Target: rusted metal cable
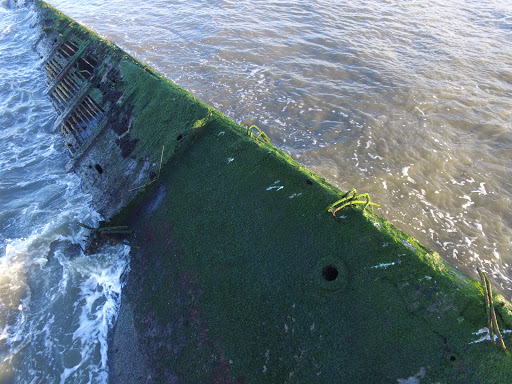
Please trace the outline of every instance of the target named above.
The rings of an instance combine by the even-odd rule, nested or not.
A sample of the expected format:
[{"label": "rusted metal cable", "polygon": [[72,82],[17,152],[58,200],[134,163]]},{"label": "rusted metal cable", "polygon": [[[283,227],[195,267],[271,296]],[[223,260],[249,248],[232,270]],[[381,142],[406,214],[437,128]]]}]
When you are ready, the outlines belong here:
[{"label": "rusted metal cable", "polygon": [[256,129],[259,133],[256,137],[256,139],[259,139],[266,142],[270,143],[270,140],[268,136],[259,128],[255,125],[253,125],[247,128],[248,135],[252,137],[254,133],[253,129]]},{"label": "rusted metal cable", "polygon": [[482,285],[484,292],[485,302],[486,308],[487,318],[489,325],[489,330],[492,344],[494,341],[494,334],[496,334],[497,340],[498,345],[502,348],[505,353],[508,353],[507,349],[505,345],[497,322],[493,301],[492,292],[492,288],[486,274],[477,266],[477,270],[482,280]]},{"label": "rusted metal cable", "polygon": [[489,296],[487,288],[486,280],[483,273],[479,267],[477,267],[477,270],[480,276],[482,281],[482,285],[484,293],[485,306],[487,318],[487,321],[491,339],[491,342],[494,343],[494,339],[493,326],[490,313],[490,309]]},{"label": "rusted metal cable", "polygon": [[[370,197],[368,193],[358,194],[356,190],[357,189],[353,189],[343,195],[342,198],[331,205],[327,209],[327,211],[332,213],[336,219],[336,213],[343,208],[348,206],[363,205],[363,210],[369,206],[373,212],[373,206],[379,207],[381,205],[371,202]],[[367,200],[359,200],[362,198]],[[334,207],[339,206],[336,208]]]}]

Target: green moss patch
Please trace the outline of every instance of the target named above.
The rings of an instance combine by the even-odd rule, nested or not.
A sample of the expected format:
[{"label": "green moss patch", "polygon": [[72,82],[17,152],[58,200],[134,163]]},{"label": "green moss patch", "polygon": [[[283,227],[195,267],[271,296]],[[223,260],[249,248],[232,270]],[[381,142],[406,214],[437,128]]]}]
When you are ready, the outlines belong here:
[{"label": "green moss patch", "polygon": [[[411,377],[424,368],[426,382],[498,382],[511,373],[501,368],[512,363],[510,359],[489,342],[470,344],[480,337],[472,333],[484,327],[486,322],[482,295],[478,284],[448,265],[436,255],[376,215],[353,208],[345,208],[338,220],[325,210],[340,194],[269,144],[249,138],[243,129],[214,118],[196,141],[164,169],[159,183],[148,190],[117,219],[133,226],[139,235],[135,240],[145,250],[133,250],[133,275],[142,280],[144,288],[137,286],[137,297],[131,296],[139,314],[153,310],[155,322],[166,325],[169,318],[181,318],[188,325],[178,326],[183,338],[159,333],[156,337],[171,350],[178,343],[181,349],[177,359],[159,360],[167,369],[200,382],[212,382],[219,372],[233,382],[259,383],[290,382],[394,382]],[[332,270],[324,276],[324,268],[335,268],[338,272],[335,278]],[[148,336],[150,345],[157,340]]]}]

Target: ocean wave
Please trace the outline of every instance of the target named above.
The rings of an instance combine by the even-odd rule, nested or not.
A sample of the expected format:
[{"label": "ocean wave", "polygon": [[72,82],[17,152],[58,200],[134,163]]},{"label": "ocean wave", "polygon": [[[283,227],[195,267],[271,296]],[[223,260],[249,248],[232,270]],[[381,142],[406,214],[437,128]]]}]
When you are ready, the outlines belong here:
[{"label": "ocean wave", "polygon": [[107,357],[107,333],[115,322],[120,303],[124,275],[129,268],[129,247],[123,244],[106,246],[93,255],[84,255],[81,249],[89,231],[78,224],[83,223],[95,228],[102,218],[91,206],[91,197],[81,191],[80,178],[74,174],[66,173],[65,168],[68,159],[61,137],[55,133],[53,125],[57,115],[45,93],[46,79],[39,67],[39,58],[33,49],[36,32],[29,27],[34,18],[25,8],[5,11],[0,23],[0,159],[0,382],[107,382],[108,378]]}]

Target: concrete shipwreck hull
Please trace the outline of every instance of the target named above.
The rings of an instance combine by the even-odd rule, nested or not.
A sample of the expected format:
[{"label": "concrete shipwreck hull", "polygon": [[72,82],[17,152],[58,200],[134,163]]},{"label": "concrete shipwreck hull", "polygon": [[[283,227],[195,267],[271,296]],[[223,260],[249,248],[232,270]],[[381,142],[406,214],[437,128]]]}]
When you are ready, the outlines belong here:
[{"label": "concrete shipwreck hull", "polygon": [[[48,77],[48,93],[59,114],[55,126],[62,134],[70,155],[69,169],[80,175],[84,189],[93,195],[96,208],[115,226],[130,226],[131,268],[125,287],[118,322],[110,338],[109,357],[111,382],[226,383],[512,383],[512,358],[489,340],[475,342],[483,335],[475,333],[488,325],[482,284],[466,276],[361,204],[347,206],[334,215],[326,209],[345,194],[271,145],[267,137],[256,129],[242,127],[102,38],[45,3],[35,1],[42,33],[37,45]],[[493,294],[497,322],[502,330],[512,330],[512,307],[501,295]],[[511,334],[503,333],[505,344],[512,344]]]}]

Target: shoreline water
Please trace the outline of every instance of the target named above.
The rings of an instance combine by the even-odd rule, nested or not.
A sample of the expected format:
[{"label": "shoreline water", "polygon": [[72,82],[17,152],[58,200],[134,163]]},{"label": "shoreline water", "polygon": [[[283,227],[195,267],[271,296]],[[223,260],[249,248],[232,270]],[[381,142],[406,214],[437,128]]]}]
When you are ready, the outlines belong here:
[{"label": "shoreline water", "polygon": [[83,193],[78,176],[65,172],[66,164],[69,160],[62,139],[54,129],[57,114],[46,93],[46,77],[41,68],[42,61],[34,48],[39,35],[36,31],[36,14],[30,10],[31,2],[1,2],[0,7],[0,128],[0,266],[0,382],[15,382],[42,381],[49,382],[91,380],[106,381],[106,356],[107,330],[115,315],[117,302],[120,298],[120,277],[128,265],[127,247],[108,247],[89,257],[82,255],[78,244],[82,244],[88,233],[78,223],[96,226],[102,217],[91,207],[91,197]]}]

